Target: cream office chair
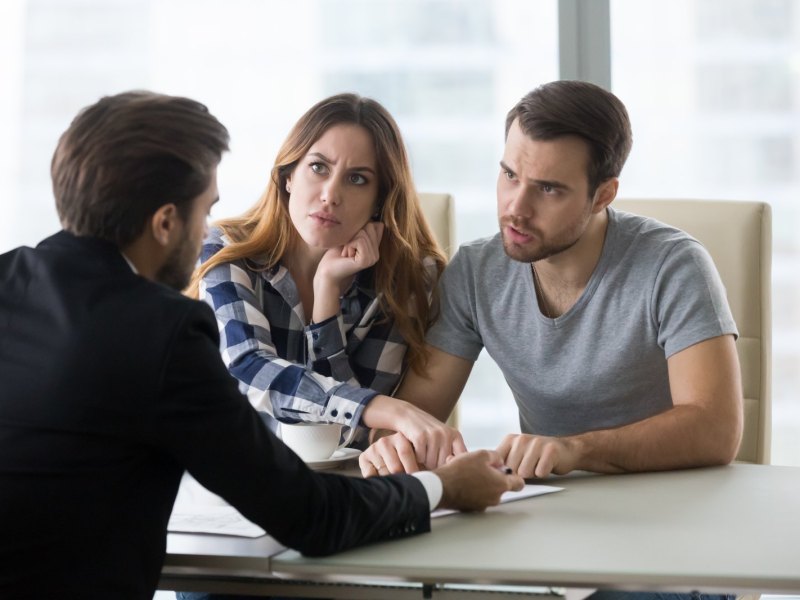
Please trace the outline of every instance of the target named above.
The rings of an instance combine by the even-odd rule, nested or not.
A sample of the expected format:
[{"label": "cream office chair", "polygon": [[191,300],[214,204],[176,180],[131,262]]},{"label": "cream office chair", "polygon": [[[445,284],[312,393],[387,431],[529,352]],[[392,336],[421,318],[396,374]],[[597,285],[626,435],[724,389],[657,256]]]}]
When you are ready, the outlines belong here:
[{"label": "cream office chair", "polygon": [[441,193],[419,193],[421,207],[427,221],[436,239],[449,258],[453,255],[456,249],[455,228],[454,200],[452,195]]},{"label": "cream office chair", "polygon": [[761,202],[708,201],[692,200],[646,200],[618,199],[611,204],[615,209],[651,217],[685,231],[701,242],[709,252],[720,274],[740,336],[736,343],[741,366],[744,397],[744,434],[737,461],[768,464],[770,457],[771,425],[771,210],[769,205]]},{"label": "cream office chair", "polygon": [[[419,193],[420,203],[425,217],[434,235],[448,258],[452,258],[457,246],[455,235],[455,223],[454,200],[452,195],[444,193]],[[456,405],[446,423],[454,428],[458,428],[458,405]]]}]

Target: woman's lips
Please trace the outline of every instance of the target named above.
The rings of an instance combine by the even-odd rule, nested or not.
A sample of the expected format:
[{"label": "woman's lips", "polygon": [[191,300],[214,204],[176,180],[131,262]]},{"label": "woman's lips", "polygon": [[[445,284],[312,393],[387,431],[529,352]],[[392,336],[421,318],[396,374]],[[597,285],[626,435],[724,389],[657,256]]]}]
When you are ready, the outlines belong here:
[{"label": "woman's lips", "polygon": [[341,224],[332,214],[323,212],[321,211],[317,211],[309,215],[315,222],[321,226],[326,227],[331,227]]}]

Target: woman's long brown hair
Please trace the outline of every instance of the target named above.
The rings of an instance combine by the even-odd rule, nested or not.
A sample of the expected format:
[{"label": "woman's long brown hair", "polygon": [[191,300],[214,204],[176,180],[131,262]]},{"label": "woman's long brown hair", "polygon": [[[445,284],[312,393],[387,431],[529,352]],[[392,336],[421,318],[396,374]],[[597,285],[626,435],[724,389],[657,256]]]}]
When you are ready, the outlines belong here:
[{"label": "woman's long brown hair", "polygon": [[[438,297],[435,284],[422,266],[424,257],[433,257],[437,265],[437,274],[444,270],[445,258],[423,215],[413,183],[407,154],[398,126],[384,107],[374,100],[353,94],[340,94],[320,101],[301,117],[280,148],[266,189],[257,203],[240,216],[222,220],[216,223],[230,240],[229,244],[195,270],[187,294],[198,298],[200,281],[208,271],[221,264],[244,259],[257,259],[267,270],[278,264],[299,238],[289,216],[286,182],[298,163],[318,139],[333,126],[341,124],[361,125],[370,133],[374,143],[378,173],[378,202],[385,231],[380,243],[380,258],[375,266],[375,290],[382,295],[383,311],[395,320],[397,328],[408,345],[407,362],[415,371],[422,373],[427,357],[424,341],[426,331],[438,313]],[[428,300],[429,289],[432,293],[431,304]]]}]

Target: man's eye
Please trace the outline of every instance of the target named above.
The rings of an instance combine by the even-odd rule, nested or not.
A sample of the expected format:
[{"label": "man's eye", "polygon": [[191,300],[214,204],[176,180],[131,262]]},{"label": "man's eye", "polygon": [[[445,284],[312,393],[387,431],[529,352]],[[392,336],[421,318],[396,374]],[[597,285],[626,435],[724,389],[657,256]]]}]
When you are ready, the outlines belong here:
[{"label": "man's eye", "polygon": [[555,190],[554,186],[548,185],[543,185],[542,188],[543,192],[547,194],[553,193]]},{"label": "man's eye", "polygon": [[508,170],[504,170],[504,173],[507,179],[509,180],[513,180],[515,176],[514,177],[514,173]]}]

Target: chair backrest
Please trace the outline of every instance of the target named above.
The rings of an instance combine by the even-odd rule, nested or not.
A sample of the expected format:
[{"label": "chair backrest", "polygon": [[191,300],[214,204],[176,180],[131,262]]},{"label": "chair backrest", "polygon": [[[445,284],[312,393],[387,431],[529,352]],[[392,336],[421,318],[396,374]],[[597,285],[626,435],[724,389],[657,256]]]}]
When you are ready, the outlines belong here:
[{"label": "chair backrest", "polygon": [[741,366],[744,397],[744,435],[736,460],[755,463],[768,464],[770,457],[771,425],[771,210],[768,204],[760,202],[711,201],[701,200],[646,200],[618,199],[611,205],[616,209],[653,218],[687,232],[701,242],[711,255],[725,286],[730,307],[739,331],[737,349]]},{"label": "chair backrest", "polygon": [[[455,234],[455,219],[454,200],[452,195],[444,193],[419,193],[421,207],[427,221],[435,237],[448,259],[452,257],[458,247]],[[452,412],[446,423],[452,427],[458,428],[458,406]]]},{"label": "chair backrest", "polygon": [[456,249],[455,228],[454,200],[452,195],[443,193],[419,193],[421,207],[428,223],[431,228],[436,239],[448,257],[452,257]]}]

